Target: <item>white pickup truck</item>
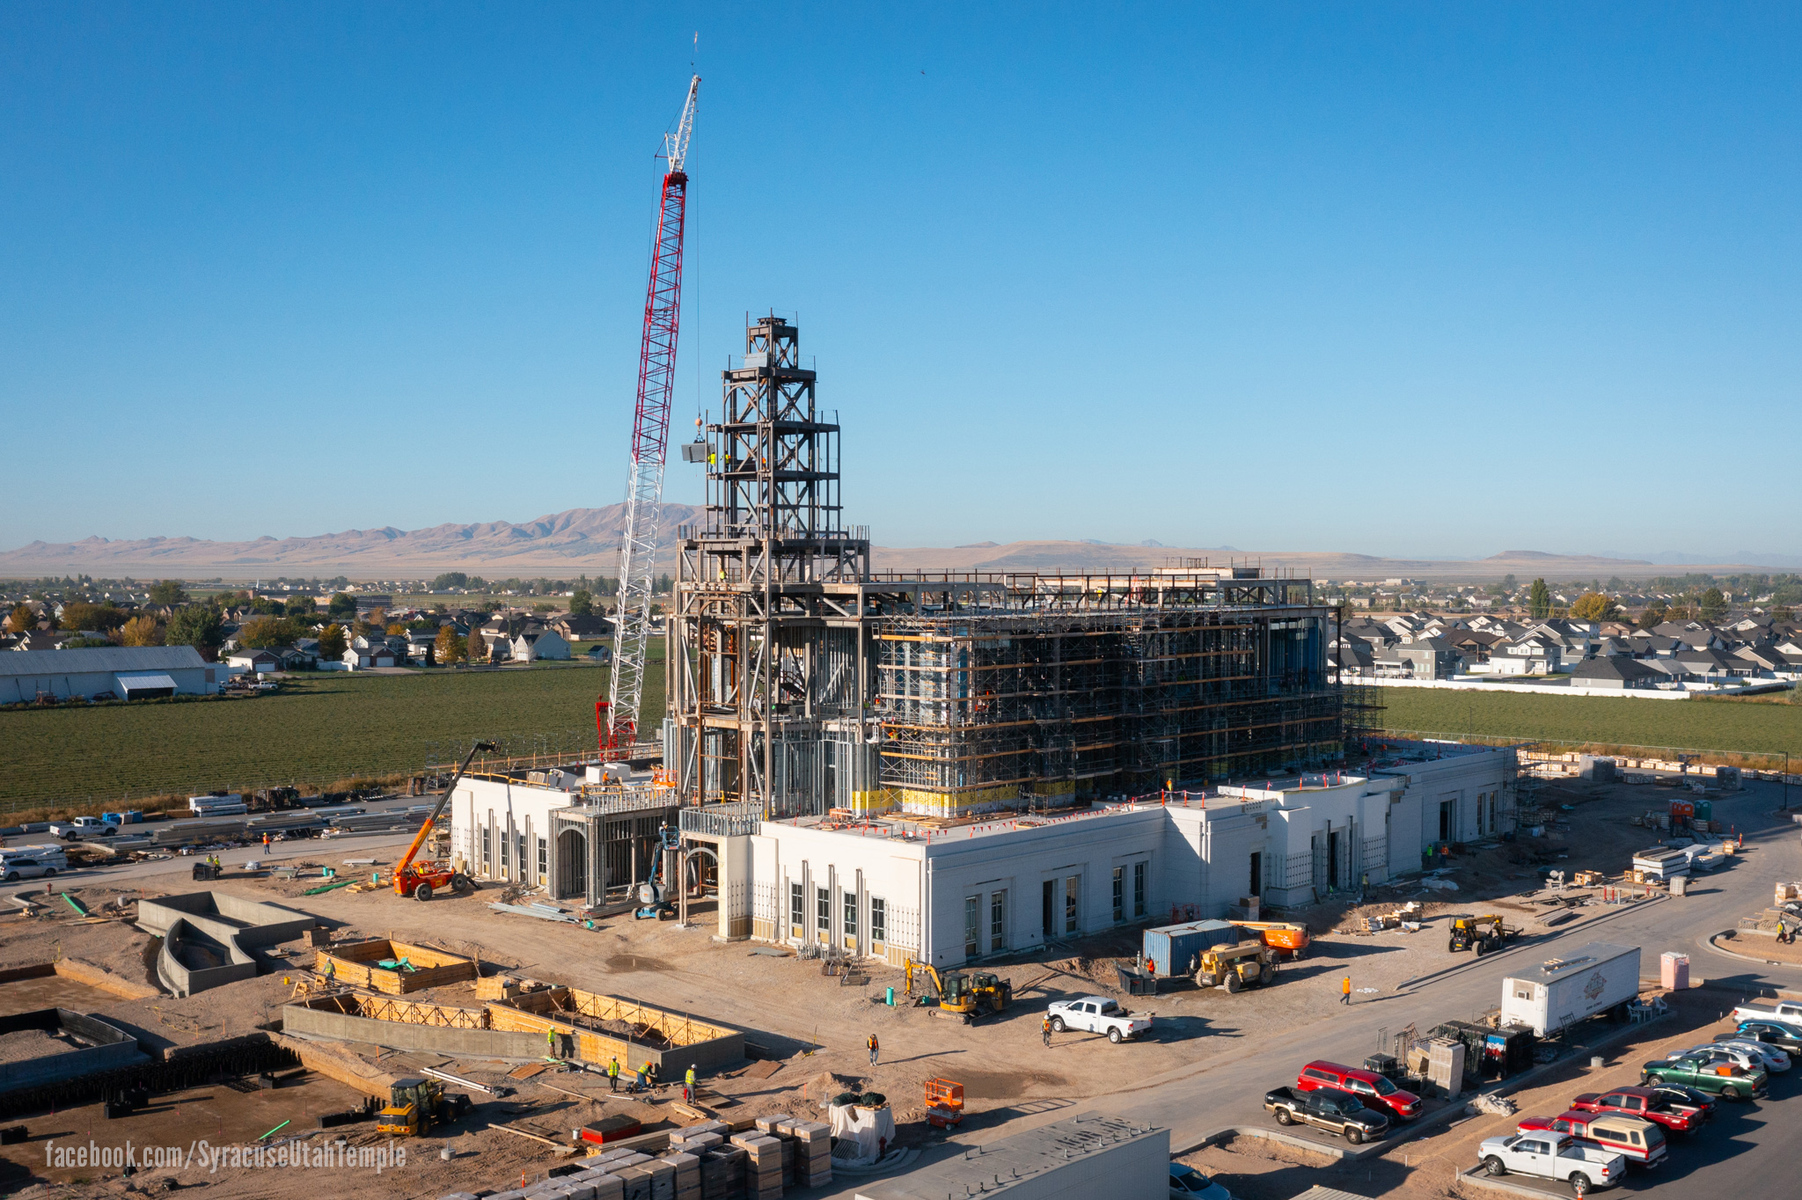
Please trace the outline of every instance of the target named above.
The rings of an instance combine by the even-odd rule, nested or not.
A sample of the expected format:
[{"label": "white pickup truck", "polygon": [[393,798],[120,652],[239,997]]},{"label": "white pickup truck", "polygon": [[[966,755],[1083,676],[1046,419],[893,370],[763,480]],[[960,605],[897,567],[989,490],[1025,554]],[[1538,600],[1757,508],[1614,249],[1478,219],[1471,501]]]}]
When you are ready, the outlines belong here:
[{"label": "white pickup truck", "polygon": [[1605,1188],[1619,1182],[1627,1170],[1624,1156],[1591,1142],[1553,1131],[1540,1131],[1486,1139],[1479,1148],[1479,1162],[1489,1176],[1500,1176],[1510,1172],[1569,1182],[1579,1197],[1591,1188]]},{"label": "white pickup truck", "polygon": [[49,831],[53,836],[69,841],[80,840],[85,837],[109,837],[118,833],[118,828],[94,816],[82,816],[69,820],[50,824]]},{"label": "white pickup truck", "polygon": [[1137,1016],[1122,1008],[1112,999],[1100,996],[1088,996],[1066,1001],[1055,1002],[1048,1006],[1050,1025],[1054,1032],[1073,1030],[1104,1034],[1115,1044],[1148,1033],[1153,1026],[1153,1013]]},{"label": "white pickup truck", "polygon": [[1739,1005],[1733,1010],[1732,1018],[1735,1022],[1756,1021],[1776,1021],[1794,1026],[1802,1026],[1802,1001],[1773,1000]]}]

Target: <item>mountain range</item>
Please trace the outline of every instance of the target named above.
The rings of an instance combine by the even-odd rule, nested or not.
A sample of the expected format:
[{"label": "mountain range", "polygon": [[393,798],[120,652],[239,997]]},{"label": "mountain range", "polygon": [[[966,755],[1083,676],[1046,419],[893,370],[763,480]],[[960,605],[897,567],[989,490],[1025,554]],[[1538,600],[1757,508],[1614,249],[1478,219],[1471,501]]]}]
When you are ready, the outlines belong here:
[{"label": "mountain range", "polygon": [[[317,535],[232,542],[176,537],[117,540],[94,536],[74,543],[35,542],[0,554],[0,575],[23,577],[84,573],[111,576],[249,579],[260,576],[348,575],[354,578],[422,578],[453,569],[492,577],[601,575],[615,573],[625,506],[618,504],[600,508],[578,508],[520,523],[497,521],[403,530],[390,526]],[[1510,550],[1483,559],[1403,559],[1323,551],[1240,551],[1229,548],[1174,548],[1150,541],[1131,546],[1069,539],[1004,543],[984,542],[951,547],[873,548],[874,566],[891,570],[1035,571],[1058,570],[1133,572],[1191,559],[1256,563],[1317,578],[1378,580],[1390,577],[1496,579],[1508,574],[1554,578],[1641,577],[1672,572],[1648,559]],[[692,505],[666,504],[663,511],[664,546],[672,546],[680,526],[699,521],[703,512]],[[1683,570],[1720,572],[1748,569],[1750,555],[1737,562],[1684,563]],[[673,553],[666,552],[658,570],[673,570]]]}]

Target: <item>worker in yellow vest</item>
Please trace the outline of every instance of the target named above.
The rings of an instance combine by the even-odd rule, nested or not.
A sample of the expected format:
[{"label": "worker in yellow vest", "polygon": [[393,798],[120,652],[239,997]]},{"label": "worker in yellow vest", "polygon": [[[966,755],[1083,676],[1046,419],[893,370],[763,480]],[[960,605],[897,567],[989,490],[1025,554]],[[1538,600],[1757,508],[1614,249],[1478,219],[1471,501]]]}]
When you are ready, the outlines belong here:
[{"label": "worker in yellow vest", "polygon": [[692,1104],[694,1100],[694,1092],[696,1080],[696,1073],[694,1065],[690,1064],[685,1072],[684,1083],[684,1098],[685,1102]]},{"label": "worker in yellow vest", "polygon": [[608,1065],[607,1072],[610,1082],[610,1092],[617,1093],[620,1070],[620,1065],[616,1054]]}]

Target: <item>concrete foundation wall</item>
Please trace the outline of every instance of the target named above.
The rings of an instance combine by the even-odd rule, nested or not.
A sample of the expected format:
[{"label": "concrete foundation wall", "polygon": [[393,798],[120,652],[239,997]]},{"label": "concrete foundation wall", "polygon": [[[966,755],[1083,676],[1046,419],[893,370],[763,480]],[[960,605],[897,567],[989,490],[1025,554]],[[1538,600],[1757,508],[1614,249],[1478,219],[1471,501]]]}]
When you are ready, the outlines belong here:
[{"label": "concrete foundation wall", "polygon": [[36,1029],[53,1031],[60,1028],[85,1040],[100,1043],[83,1048],[0,1065],[0,1092],[74,1079],[87,1075],[149,1061],[135,1040],[120,1030],[102,1021],[63,1009],[44,1009],[0,1017],[0,1034]]},{"label": "concrete foundation wall", "polygon": [[543,1057],[547,1045],[542,1034],[486,1029],[458,1029],[379,1020],[315,1010],[299,1005],[287,1005],[282,1012],[284,1033],[317,1036],[340,1041],[365,1042],[394,1049],[436,1052],[457,1057],[479,1057],[535,1059]]},{"label": "concrete foundation wall", "polygon": [[[140,901],[138,925],[146,931],[165,938],[156,962],[159,981],[178,998],[257,975],[257,960],[249,951],[298,938],[316,925],[315,917],[276,905],[246,900],[229,894],[209,891]],[[213,945],[229,962],[218,967],[190,968],[183,960],[183,953],[197,944]]]},{"label": "concrete foundation wall", "polygon": [[[159,981],[176,997],[186,997],[205,990],[254,977],[259,973],[256,961],[232,940],[222,942],[191,927],[186,919],[177,919],[167,930],[158,953],[157,970]],[[183,958],[196,947],[202,945],[216,949],[231,961],[214,967],[191,968]]]}]

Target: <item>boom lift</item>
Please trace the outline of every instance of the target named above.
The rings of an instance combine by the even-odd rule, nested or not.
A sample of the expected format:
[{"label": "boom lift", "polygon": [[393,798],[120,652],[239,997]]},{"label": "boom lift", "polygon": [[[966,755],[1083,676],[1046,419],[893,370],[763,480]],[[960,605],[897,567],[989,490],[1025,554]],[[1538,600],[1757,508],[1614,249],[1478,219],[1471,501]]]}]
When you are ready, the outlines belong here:
[{"label": "boom lift", "polygon": [[1264,945],[1274,950],[1284,951],[1290,959],[1299,959],[1309,944],[1310,939],[1306,926],[1298,923],[1243,920],[1232,920],[1230,924],[1258,934]]},{"label": "boom lift", "polygon": [[473,889],[470,880],[459,872],[454,872],[448,864],[433,860],[414,861],[473,758],[478,752],[490,753],[499,749],[494,742],[479,741],[471,747],[435,807],[393,872],[394,892],[401,897],[410,896],[423,902],[431,899],[435,889],[450,888],[459,894]]}]

